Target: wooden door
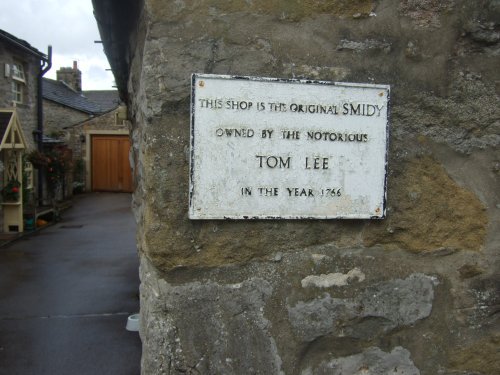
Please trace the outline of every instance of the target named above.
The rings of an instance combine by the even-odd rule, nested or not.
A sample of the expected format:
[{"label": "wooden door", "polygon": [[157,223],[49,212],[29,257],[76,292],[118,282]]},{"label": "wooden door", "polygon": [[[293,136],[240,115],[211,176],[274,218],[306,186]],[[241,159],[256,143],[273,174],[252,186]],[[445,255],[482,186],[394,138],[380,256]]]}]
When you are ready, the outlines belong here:
[{"label": "wooden door", "polygon": [[128,136],[96,135],[92,137],[92,191],[99,191],[122,192],[132,192],[133,188],[131,170],[129,162],[129,156],[130,142]]}]

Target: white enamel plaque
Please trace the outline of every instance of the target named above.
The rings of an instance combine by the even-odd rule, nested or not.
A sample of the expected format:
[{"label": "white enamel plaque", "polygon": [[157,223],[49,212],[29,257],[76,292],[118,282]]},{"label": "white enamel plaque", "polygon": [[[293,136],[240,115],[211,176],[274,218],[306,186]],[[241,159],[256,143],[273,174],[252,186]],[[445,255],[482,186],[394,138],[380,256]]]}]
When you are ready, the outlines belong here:
[{"label": "white enamel plaque", "polygon": [[385,218],[389,86],[383,85],[342,83],[194,74],[192,78],[191,122],[190,195],[189,218],[194,219],[364,219]]}]

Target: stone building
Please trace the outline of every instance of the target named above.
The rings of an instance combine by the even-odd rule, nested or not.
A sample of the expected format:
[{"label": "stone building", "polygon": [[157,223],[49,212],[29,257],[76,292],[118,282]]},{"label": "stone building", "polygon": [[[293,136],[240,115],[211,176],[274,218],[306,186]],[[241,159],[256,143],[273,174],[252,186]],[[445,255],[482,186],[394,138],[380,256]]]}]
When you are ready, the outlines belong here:
[{"label": "stone building", "polygon": [[45,134],[57,137],[64,133],[64,128],[81,122],[110,111],[118,107],[120,103],[120,101],[116,90],[96,90],[82,91],[82,76],[75,60],[73,67],[62,67],[56,73],[57,80],[54,80],[45,78],[43,87],[44,117],[44,128]]},{"label": "stone building", "polygon": [[[137,244],[141,263],[141,314],[140,333],[143,345],[142,374],[403,374],[444,375],[500,373],[498,308],[499,304],[500,193],[500,88],[500,7],[498,1],[371,0],[287,1],[103,1],[92,1],[101,35],[122,98],[126,101],[132,126],[134,174],[136,178],[134,209],[138,224]],[[387,213],[384,219],[322,220],[189,220],[189,213],[191,73],[352,82],[390,85],[390,128],[387,171]],[[207,195],[224,194],[224,190],[206,190]],[[245,172],[256,179],[260,176],[251,169]]]},{"label": "stone building", "polygon": [[[72,67],[63,67],[56,72],[57,80],[44,79],[43,93],[44,111],[44,133],[53,138],[63,141],[72,151],[72,156],[78,171],[74,177],[79,190],[83,189],[87,191],[97,190],[102,191],[131,191],[132,183],[128,158],[129,144],[128,135],[129,133],[126,120],[126,110],[119,99],[117,90],[82,90],[82,76],[75,60]],[[100,148],[93,147],[93,143],[103,141],[103,137],[107,137],[107,141],[112,143]],[[106,167],[107,172],[93,174],[94,169],[99,170]]]},{"label": "stone building", "polygon": [[34,149],[36,146],[36,133],[39,126],[38,121],[38,112],[39,108],[38,95],[38,89],[41,69],[48,59],[47,55],[39,51],[28,43],[0,29],[0,64],[2,72],[0,82],[0,108],[16,108],[24,131],[29,149]]},{"label": "stone building", "polygon": [[[36,175],[31,165],[25,162],[23,157],[27,153],[36,149],[41,150],[43,142],[43,123],[42,118],[43,108],[41,91],[43,75],[51,68],[51,46],[46,56],[28,43],[0,29],[0,65],[2,73],[0,80],[0,112],[2,112],[0,158],[1,162],[0,183],[2,190],[2,204],[3,232],[22,232],[24,228],[24,204],[28,202],[31,207],[39,204],[43,195],[41,179],[41,174]],[[12,184],[18,185],[19,195],[7,197],[6,192]]]},{"label": "stone building", "polygon": [[[130,168],[129,155],[130,146],[129,135],[129,123],[127,119],[126,107],[122,105],[108,112],[68,127],[64,129],[67,135],[68,145],[72,150],[74,160],[82,163],[83,170],[78,178],[85,191],[101,191],[132,192],[133,182]],[[98,172],[102,168],[108,168],[116,172],[116,177],[111,177],[115,174],[103,171],[102,175]],[[104,147],[93,147],[100,143],[105,142]]]}]

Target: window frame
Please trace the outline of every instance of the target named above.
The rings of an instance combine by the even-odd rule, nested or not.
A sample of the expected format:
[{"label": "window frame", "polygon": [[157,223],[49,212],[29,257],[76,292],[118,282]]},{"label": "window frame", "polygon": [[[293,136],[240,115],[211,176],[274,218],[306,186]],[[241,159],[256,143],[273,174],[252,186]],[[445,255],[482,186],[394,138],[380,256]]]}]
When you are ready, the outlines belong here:
[{"label": "window frame", "polygon": [[23,63],[22,63],[18,61],[14,61],[12,64],[12,73],[11,75],[13,80],[20,81],[18,82],[26,83],[26,77]]},{"label": "window frame", "polygon": [[12,98],[13,102],[20,104],[21,104],[25,101],[23,101],[24,97],[24,83],[16,81],[17,80],[12,80],[11,85]]},{"label": "window frame", "polygon": [[24,104],[24,98],[26,85],[27,79],[26,81],[25,65],[20,59],[14,58],[11,64],[11,86],[12,100],[14,104]]}]

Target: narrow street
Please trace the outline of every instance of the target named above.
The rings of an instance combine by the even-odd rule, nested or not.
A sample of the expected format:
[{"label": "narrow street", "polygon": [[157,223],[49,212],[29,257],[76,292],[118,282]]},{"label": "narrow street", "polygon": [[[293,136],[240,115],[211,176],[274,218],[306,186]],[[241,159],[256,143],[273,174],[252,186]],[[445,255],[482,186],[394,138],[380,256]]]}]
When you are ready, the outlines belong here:
[{"label": "narrow street", "polygon": [[72,208],[62,213],[62,221],[37,233],[22,238],[0,249],[0,375],[63,375],[67,374],[80,375],[138,375],[140,371],[141,344],[138,333],[125,330],[128,315],[139,312],[138,291],[139,287],[138,264],[135,242],[135,224],[130,207],[132,197],[128,194],[112,194],[103,193],[76,196]]}]

